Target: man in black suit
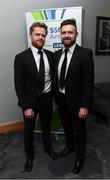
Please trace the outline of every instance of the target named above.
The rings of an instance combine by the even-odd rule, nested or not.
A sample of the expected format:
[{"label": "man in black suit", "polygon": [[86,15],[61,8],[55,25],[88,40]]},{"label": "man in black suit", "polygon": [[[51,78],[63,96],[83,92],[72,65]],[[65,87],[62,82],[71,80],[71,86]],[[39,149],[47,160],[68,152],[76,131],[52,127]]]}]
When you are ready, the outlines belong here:
[{"label": "man in black suit", "polygon": [[33,146],[34,134],[35,124],[38,113],[40,118],[42,130],[42,136],[43,144],[45,152],[49,154],[52,158],[53,159],[57,159],[57,154],[52,150],[51,143],[51,137],[50,133],[51,125],[52,107],[53,103],[53,53],[50,51],[43,49],[44,43],[45,45],[45,40],[47,33],[47,27],[44,23],[36,22],[38,23],[33,23],[31,27],[30,26],[30,31],[31,47],[22,52],[17,55],[16,54],[14,65],[14,75],[15,89],[17,94],[18,100],[18,105],[22,108],[24,120],[24,142],[26,155],[27,159],[24,166],[25,171],[30,171],[32,170],[33,160]]},{"label": "man in black suit", "polygon": [[[60,158],[67,155],[75,149],[76,151],[76,159],[75,164],[73,170],[74,173],[78,173],[82,168],[83,166],[86,148],[86,136],[85,119],[86,119],[91,108],[93,92],[94,82],[94,70],[93,55],[92,50],[81,47],[76,43],[76,39],[78,34],[77,30],[76,21],[73,19],[67,19],[69,20],[64,20],[61,24],[61,40],[64,46],[64,48],[57,51],[56,51],[54,56],[55,58],[55,85],[56,91],[55,96],[55,100],[58,105],[58,110],[63,128],[64,128],[66,146],[65,147],[59,154]],[[66,70],[65,68],[66,65]]]}]

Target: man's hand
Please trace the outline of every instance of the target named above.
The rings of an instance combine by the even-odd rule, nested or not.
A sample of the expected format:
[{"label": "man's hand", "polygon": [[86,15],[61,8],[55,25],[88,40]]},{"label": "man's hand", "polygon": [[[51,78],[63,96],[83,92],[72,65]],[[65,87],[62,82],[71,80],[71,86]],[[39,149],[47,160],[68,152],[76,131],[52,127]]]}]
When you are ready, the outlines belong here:
[{"label": "man's hand", "polygon": [[80,119],[84,119],[87,118],[88,114],[88,109],[82,107],[79,109],[78,116]]},{"label": "man's hand", "polygon": [[34,116],[34,112],[33,111],[30,107],[28,110],[27,108],[24,112],[25,117],[28,118],[32,118]]}]

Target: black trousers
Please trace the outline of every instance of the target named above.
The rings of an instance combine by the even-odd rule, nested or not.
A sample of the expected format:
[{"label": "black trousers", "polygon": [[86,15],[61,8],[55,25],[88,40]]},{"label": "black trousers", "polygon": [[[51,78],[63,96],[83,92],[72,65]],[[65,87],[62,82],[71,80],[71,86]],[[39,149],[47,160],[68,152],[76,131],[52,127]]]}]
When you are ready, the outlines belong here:
[{"label": "black trousers", "polygon": [[24,114],[23,112],[24,120],[24,139],[25,151],[28,156],[31,156],[29,155],[33,154],[33,148],[34,136],[34,132],[36,121],[37,115],[39,114],[41,124],[42,132],[42,137],[44,148],[50,148],[51,144],[51,133],[50,135],[51,128],[52,112],[53,99],[52,94],[50,91],[49,93],[43,94],[39,97],[36,108],[35,106],[34,108],[33,106],[33,110],[35,114],[34,117],[29,119],[25,118]]},{"label": "black trousers", "polygon": [[58,111],[60,116],[62,127],[63,125],[65,136],[65,140],[66,146],[72,148],[74,147],[76,150],[76,158],[80,158],[84,157],[85,153],[86,145],[86,134],[85,119],[79,119],[78,115],[78,111],[76,110],[75,110],[72,112],[69,108],[66,102],[66,98],[64,94],[60,93],[59,92],[57,103],[58,101]]}]

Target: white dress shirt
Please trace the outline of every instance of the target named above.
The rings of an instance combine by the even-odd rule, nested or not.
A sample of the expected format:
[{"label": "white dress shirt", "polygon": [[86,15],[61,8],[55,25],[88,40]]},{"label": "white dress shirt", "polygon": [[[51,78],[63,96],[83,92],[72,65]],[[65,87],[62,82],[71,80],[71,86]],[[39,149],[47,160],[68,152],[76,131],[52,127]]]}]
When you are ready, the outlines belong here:
[{"label": "white dress shirt", "polygon": [[[43,50],[42,48],[44,62],[45,70],[45,84],[43,93],[46,93],[50,91],[51,89],[50,73],[50,69],[48,60],[47,56]],[[38,53],[38,49],[33,46],[31,46],[31,49],[35,60],[38,71],[39,73],[40,59],[40,54]]]},{"label": "white dress shirt", "polygon": [[[74,45],[70,47],[68,52],[67,55],[67,63],[66,68],[65,79],[67,74],[68,68],[70,64],[71,59],[76,45],[76,42]],[[58,80],[60,77],[61,69],[64,58],[65,54],[65,48],[62,49],[62,53],[58,66]],[[59,91],[63,93],[65,93],[65,86],[62,90],[59,86]]]}]

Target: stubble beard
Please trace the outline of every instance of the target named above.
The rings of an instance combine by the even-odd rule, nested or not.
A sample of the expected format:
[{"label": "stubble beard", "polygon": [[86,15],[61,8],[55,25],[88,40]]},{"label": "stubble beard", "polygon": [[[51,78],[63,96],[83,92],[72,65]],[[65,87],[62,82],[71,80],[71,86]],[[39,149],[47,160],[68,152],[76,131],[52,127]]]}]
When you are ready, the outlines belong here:
[{"label": "stubble beard", "polygon": [[32,44],[35,48],[40,49],[42,49],[44,45],[44,42],[40,43],[32,42]]},{"label": "stubble beard", "polygon": [[74,40],[69,42],[70,43],[66,43],[62,40],[63,45],[67,48],[69,48],[73,45],[75,44],[76,40],[75,38]]}]

